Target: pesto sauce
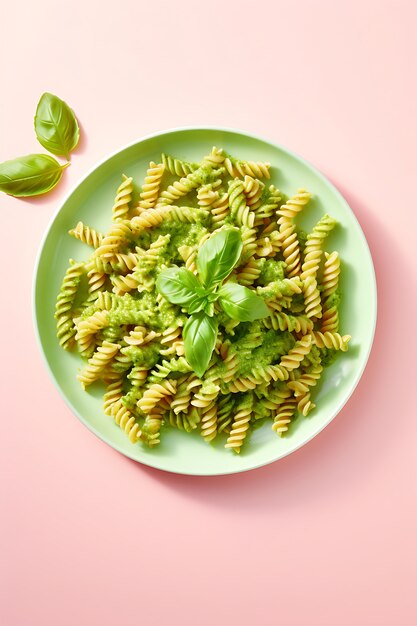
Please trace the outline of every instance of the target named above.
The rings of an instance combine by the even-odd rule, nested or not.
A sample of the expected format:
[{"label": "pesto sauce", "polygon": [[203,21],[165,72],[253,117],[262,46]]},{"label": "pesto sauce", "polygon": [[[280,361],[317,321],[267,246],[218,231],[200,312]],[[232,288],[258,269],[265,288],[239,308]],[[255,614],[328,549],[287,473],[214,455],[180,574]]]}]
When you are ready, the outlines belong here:
[{"label": "pesto sauce", "polygon": [[134,366],[139,366],[150,370],[157,362],[159,358],[160,344],[158,343],[151,343],[143,346],[128,346],[121,349],[121,352],[131,360]]},{"label": "pesto sauce", "polygon": [[338,308],[340,304],[341,300],[341,297],[340,288],[336,288],[338,289],[326,299],[326,308],[336,307]]},{"label": "pesto sauce", "polygon": [[[259,322],[255,322],[251,324],[240,324],[239,326],[246,326],[247,332],[231,344],[231,350],[238,355],[239,361],[236,377],[244,377],[249,375],[256,368],[262,368],[277,363],[283,355],[287,353],[295,345],[295,340],[291,333],[265,329],[261,327]],[[240,332],[245,332],[243,328]]]},{"label": "pesto sauce", "polygon": [[286,265],[284,261],[277,261],[273,259],[262,259],[263,261],[260,275],[257,281],[258,285],[266,285],[272,282],[277,281],[281,281],[285,278],[284,271]]},{"label": "pesto sauce", "polygon": [[321,363],[323,367],[327,367],[333,363],[336,359],[337,355],[337,350],[333,349],[329,349],[325,347],[324,346],[321,350]]},{"label": "pesto sauce", "polygon": [[170,234],[170,241],[165,252],[161,258],[167,266],[172,265],[175,260],[183,262],[178,250],[179,246],[186,245],[192,247],[197,246],[201,239],[208,231],[206,227],[201,223],[188,223],[165,219],[161,226],[153,231],[157,239],[159,235],[163,235]]}]

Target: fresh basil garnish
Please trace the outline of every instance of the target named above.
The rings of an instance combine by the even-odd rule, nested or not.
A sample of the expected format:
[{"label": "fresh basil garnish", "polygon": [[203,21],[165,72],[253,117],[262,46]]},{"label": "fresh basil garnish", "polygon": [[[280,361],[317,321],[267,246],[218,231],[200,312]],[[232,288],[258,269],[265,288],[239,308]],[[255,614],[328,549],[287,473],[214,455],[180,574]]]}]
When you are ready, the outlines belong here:
[{"label": "fresh basil garnish", "polygon": [[226,229],[212,235],[202,246],[198,253],[196,263],[199,276],[202,283],[205,287],[210,287],[214,284],[222,281],[229,275],[239,259],[243,246],[241,236],[239,231],[234,229]]},{"label": "fresh basil garnish", "polygon": [[40,99],[38,104],[34,121],[35,130],[37,138],[43,147],[55,155],[64,156],[69,160],[69,154],[74,150],[77,145],[79,140],[80,132],[77,120],[72,110],[63,100],[51,93],[44,93]]},{"label": "fresh basil garnish", "polygon": [[262,298],[246,287],[232,282],[228,282],[221,287],[218,293],[218,302],[228,316],[236,320],[243,321],[252,321],[266,317],[269,313],[268,308]]},{"label": "fresh basil garnish", "polygon": [[216,320],[203,312],[199,312],[190,316],[184,326],[183,331],[185,354],[187,361],[197,375],[197,376],[202,377],[208,366],[215,346],[218,328]]},{"label": "fresh basil garnish", "polygon": [[267,316],[270,312],[263,299],[250,289],[232,282],[227,283],[218,288],[218,284],[228,276],[240,258],[242,243],[240,232],[234,229],[227,229],[214,234],[202,246],[197,257],[198,277],[184,267],[172,267],[161,271],[156,282],[157,290],[169,301],[186,309],[190,315],[183,329],[183,334],[186,360],[200,378],[207,369],[216,341],[218,325],[215,313],[215,301],[219,304],[230,318],[240,321],[253,321]]},{"label": "fresh basil garnish", "polygon": [[172,303],[180,305],[186,308],[192,312],[196,312],[195,308],[191,311],[189,307],[204,297],[205,292],[195,275],[190,271],[184,267],[176,267],[176,266],[161,271],[156,282],[156,286],[159,292],[168,300]]},{"label": "fresh basil garnish", "polygon": [[23,197],[40,195],[49,191],[58,183],[62,176],[63,171],[69,164],[60,165],[54,158],[48,155],[40,154],[31,154],[25,156],[4,162],[0,164],[0,190],[10,195],[17,197]]}]

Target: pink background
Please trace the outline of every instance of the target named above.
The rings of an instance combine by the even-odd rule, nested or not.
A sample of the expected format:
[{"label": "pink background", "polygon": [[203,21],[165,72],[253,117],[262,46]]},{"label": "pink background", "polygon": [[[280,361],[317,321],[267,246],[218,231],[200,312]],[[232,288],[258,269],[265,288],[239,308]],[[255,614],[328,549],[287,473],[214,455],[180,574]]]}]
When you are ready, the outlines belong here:
[{"label": "pink background", "polygon": [[[82,125],[83,142],[57,191],[41,199],[26,202],[1,195],[1,409],[0,626],[91,626],[252,624],[294,626],[408,626],[416,623],[417,611],[412,595],[416,579],[416,435],[415,366],[416,178],[417,113],[415,7],[413,0],[310,1],[257,3],[213,0],[206,3],[128,0],[124,2],[29,0],[8,4],[7,19],[0,24],[1,91],[0,106],[0,161],[40,149],[31,128],[38,97],[46,90],[56,93],[73,105]],[[204,479],[166,474],[131,462],[94,437],[67,409],[48,376],[35,341],[31,317],[31,281],[36,252],[51,215],[65,194],[98,160],[141,135],[175,126],[200,124],[238,127],[282,143],[307,158],[327,175],[346,196],[366,233],[374,259],[379,287],[379,319],[373,352],[360,385],[337,419],[306,447],[273,465],[242,475]]]}]

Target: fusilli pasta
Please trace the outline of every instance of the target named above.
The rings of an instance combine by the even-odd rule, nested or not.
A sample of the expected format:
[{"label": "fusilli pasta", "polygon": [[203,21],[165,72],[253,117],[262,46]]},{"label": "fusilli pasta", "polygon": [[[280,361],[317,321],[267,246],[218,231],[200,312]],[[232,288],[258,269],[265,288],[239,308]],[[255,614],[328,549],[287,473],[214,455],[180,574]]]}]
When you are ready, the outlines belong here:
[{"label": "fusilli pasta", "polygon": [[[58,294],[55,314],[59,344],[66,349],[76,348],[87,364],[77,377],[84,388],[99,380],[105,385],[103,411],[125,432],[132,444],[139,441],[152,448],[162,441],[164,424],[186,432],[198,431],[207,443],[224,436],[226,448],[240,454],[253,426],[270,419],[274,432],[283,437],[297,413],[307,417],[315,406],[312,395],[330,358],[338,351],[347,351],[350,335],[339,334],[340,264],[338,252],[325,252],[326,239],[337,223],[326,213],[306,236],[296,223],[312,194],[301,188],[289,200],[277,187],[264,181],[271,176],[270,163],[235,158],[214,146],[198,164],[163,153],[159,163],[151,160],[141,187],[131,176],[123,175],[111,212],[112,222],[106,234],[79,221],[69,234],[93,249],[87,262],[71,261]],[[210,313],[216,320],[217,334],[209,366],[202,378],[195,374],[185,356],[187,310],[168,301],[168,295],[156,289],[160,271],[173,267],[186,268],[198,278],[201,268],[197,261],[200,248],[214,234],[230,228],[240,231],[242,251],[225,282],[236,282],[264,301],[269,315],[253,322],[242,322],[227,315],[214,300],[210,300]],[[200,298],[209,298],[208,292],[195,290]]]}]

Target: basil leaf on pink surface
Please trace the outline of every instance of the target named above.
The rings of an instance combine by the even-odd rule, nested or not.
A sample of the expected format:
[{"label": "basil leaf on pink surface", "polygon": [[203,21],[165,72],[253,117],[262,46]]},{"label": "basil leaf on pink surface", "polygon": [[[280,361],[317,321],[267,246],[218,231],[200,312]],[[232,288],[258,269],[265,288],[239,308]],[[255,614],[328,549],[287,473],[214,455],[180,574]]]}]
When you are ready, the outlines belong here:
[{"label": "basil leaf on pink surface", "polygon": [[60,165],[52,156],[43,154],[31,154],[4,162],[0,164],[0,190],[12,196],[19,197],[25,197],[36,196],[47,192],[54,188],[61,178],[63,171],[69,164]]},{"label": "basil leaf on pink surface", "polygon": [[55,155],[64,156],[69,160],[69,155],[75,148],[79,142],[80,131],[77,120],[71,108],[62,100],[53,94],[47,92],[42,95],[38,104],[34,121],[35,130],[37,138],[43,147]]}]

